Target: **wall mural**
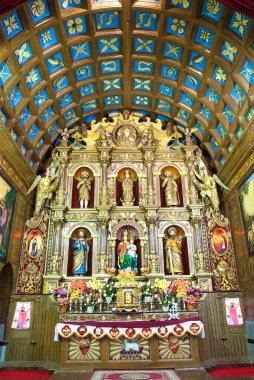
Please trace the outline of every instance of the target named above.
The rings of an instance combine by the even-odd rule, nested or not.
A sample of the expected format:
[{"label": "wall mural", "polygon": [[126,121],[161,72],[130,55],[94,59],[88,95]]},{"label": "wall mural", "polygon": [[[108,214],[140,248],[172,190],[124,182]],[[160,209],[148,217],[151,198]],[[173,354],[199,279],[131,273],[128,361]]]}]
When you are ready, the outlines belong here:
[{"label": "wall mural", "polygon": [[5,262],[7,258],[7,255],[11,228],[13,213],[15,202],[16,191],[7,182],[1,175],[0,178],[0,261]]},{"label": "wall mural", "polygon": [[249,251],[249,255],[252,256],[254,255],[254,205],[253,201],[254,195],[254,173],[250,175],[240,187],[238,191],[239,191],[240,203],[241,203],[242,213],[245,230],[247,241]]}]

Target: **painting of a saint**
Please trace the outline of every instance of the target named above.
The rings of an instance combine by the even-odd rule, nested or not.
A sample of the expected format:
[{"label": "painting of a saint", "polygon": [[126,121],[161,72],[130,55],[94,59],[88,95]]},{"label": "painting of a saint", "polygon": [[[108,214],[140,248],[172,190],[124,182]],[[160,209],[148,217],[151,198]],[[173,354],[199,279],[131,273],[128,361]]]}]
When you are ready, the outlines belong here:
[{"label": "painting of a saint", "polygon": [[16,192],[6,181],[1,175],[0,178],[0,261],[5,262],[7,258],[7,254],[9,241],[10,238],[11,226],[15,201],[15,196]]},{"label": "painting of a saint", "polygon": [[242,211],[243,220],[244,224],[246,237],[249,250],[249,255],[252,256],[254,255],[254,201],[253,203],[254,195],[254,172],[252,175],[248,177],[244,183],[240,186],[239,190],[239,194]]},{"label": "painting of a saint", "polygon": [[29,255],[33,258],[34,258],[40,255],[42,251],[43,247],[43,243],[41,233],[38,231],[31,231],[28,236],[27,241],[27,251]]},{"label": "painting of a saint", "polygon": [[31,302],[17,302],[15,311],[12,323],[11,328],[18,329],[29,329],[30,327],[31,315],[32,307]]},{"label": "painting of a saint", "polygon": [[228,238],[224,229],[219,228],[214,231],[212,237],[212,243],[213,247],[217,253],[221,255],[225,253],[227,249],[228,245]]}]

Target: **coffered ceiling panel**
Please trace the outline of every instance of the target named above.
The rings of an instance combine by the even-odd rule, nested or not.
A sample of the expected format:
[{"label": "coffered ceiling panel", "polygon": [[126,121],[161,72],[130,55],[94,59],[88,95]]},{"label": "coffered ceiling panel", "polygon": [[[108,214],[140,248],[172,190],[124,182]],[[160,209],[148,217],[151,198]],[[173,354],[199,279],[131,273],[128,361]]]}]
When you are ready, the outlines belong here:
[{"label": "coffered ceiling panel", "polygon": [[[171,119],[181,127],[195,127],[194,139],[207,152],[212,164],[218,171],[236,148],[251,123],[254,114],[253,99],[254,65],[253,21],[246,16],[225,6],[217,0],[106,1],[90,0],[32,0],[2,16],[0,20],[1,45],[0,52],[0,117],[22,153],[34,171],[38,169],[59,139],[58,129],[71,126],[80,121],[87,123],[89,136],[90,122],[112,112],[127,108],[162,120],[165,124]],[[162,145],[166,146],[169,139],[165,131],[165,140]]]}]

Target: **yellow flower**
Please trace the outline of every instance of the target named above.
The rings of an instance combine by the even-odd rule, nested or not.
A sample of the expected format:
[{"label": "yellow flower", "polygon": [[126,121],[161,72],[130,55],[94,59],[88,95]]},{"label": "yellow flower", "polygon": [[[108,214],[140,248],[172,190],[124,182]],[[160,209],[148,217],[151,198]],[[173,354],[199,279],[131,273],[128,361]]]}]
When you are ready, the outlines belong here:
[{"label": "yellow flower", "polygon": [[211,34],[210,32],[206,31],[203,29],[202,28],[200,35],[201,40],[205,40],[206,42],[210,42],[209,41]]},{"label": "yellow flower", "polygon": [[183,34],[185,30],[186,22],[184,20],[174,19],[173,20],[173,25],[171,25],[171,30],[176,31],[180,34]]},{"label": "yellow flower", "polygon": [[183,6],[183,8],[188,8],[189,6],[189,1],[187,0],[172,0],[172,4],[175,5],[182,4]]},{"label": "yellow flower", "polygon": [[243,35],[244,33],[244,26],[247,26],[249,20],[245,18],[244,18],[242,14],[238,12],[236,12],[236,21],[233,22],[232,25],[233,28],[239,29],[239,33]]},{"label": "yellow flower", "polygon": [[156,279],[154,283],[154,287],[157,288],[164,290],[166,290],[168,286],[168,281],[165,279]]}]

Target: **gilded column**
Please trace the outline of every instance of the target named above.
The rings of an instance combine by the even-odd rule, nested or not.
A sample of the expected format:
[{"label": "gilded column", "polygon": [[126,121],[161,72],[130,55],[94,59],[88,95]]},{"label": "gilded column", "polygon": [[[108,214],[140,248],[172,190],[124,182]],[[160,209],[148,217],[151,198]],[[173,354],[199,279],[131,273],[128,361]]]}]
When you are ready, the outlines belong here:
[{"label": "gilded column", "polygon": [[196,273],[204,273],[205,271],[204,253],[203,249],[202,232],[202,220],[198,217],[193,217],[192,219],[192,223],[194,230],[194,245],[195,251],[194,255],[195,263],[195,269]]},{"label": "gilded column", "polygon": [[159,260],[157,251],[156,250],[156,236],[155,232],[156,220],[156,211],[155,209],[151,210],[151,208],[148,212],[148,218],[149,238],[149,259],[148,257],[149,264],[149,269],[151,274],[158,274],[158,270],[159,266],[158,260]]},{"label": "gilded column", "polygon": [[99,220],[100,226],[100,249],[98,257],[98,273],[105,275],[108,267],[107,252],[107,227],[108,221],[105,219],[101,219]]},{"label": "gilded column", "polygon": [[61,273],[61,267],[62,257],[61,253],[62,243],[62,231],[63,225],[62,221],[58,220],[54,221],[54,242],[53,253],[51,257],[50,266],[50,273],[48,274],[55,275],[60,275]]}]

